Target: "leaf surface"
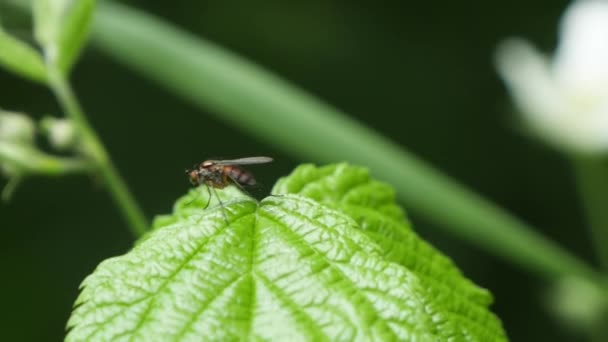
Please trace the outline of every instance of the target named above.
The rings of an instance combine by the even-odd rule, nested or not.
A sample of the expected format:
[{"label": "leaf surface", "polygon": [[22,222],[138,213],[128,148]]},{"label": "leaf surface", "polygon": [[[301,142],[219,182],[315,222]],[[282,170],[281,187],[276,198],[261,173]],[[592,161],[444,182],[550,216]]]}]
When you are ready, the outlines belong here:
[{"label": "leaf surface", "polygon": [[[309,164],[302,165],[295,169],[292,174],[279,180],[274,187],[272,193],[276,195],[285,194],[299,194],[323,203],[348,215],[358,223],[358,228],[380,246],[386,259],[404,266],[417,274],[423,285],[441,299],[448,315],[458,320],[464,317],[483,322],[479,333],[484,334],[483,330],[498,331],[502,329],[500,323],[488,309],[493,300],[490,292],[477,286],[465,277],[449,258],[438,251],[415,233],[401,208],[396,204],[395,191],[387,184],[371,179],[366,168],[352,166],[345,163],[319,167]],[[466,336],[470,329],[477,329],[473,326],[459,325],[455,327],[459,336]]]}]

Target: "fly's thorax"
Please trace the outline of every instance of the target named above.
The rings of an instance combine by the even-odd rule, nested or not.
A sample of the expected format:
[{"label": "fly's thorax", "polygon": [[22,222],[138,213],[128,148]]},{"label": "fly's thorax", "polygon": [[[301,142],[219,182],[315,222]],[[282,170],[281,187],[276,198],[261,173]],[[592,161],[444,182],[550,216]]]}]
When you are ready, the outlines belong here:
[{"label": "fly's thorax", "polygon": [[204,161],[200,164],[200,168],[207,168],[211,167],[215,165],[215,162],[207,160],[208,161]]},{"label": "fly's thorax", "polygon": [[223,184],[224,182],[222,178],[222,174],[221,169],[218,169],[214,164],[209,167],[202,167],[202,163],[198,170],[199,183],[204,183],[210,186],[218,188],[223,188]]}]

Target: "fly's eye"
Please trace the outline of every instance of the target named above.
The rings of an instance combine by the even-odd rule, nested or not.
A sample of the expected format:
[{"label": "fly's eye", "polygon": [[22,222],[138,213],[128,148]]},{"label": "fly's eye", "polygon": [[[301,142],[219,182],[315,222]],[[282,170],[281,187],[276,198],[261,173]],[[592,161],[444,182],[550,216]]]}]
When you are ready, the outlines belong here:
[{"label": "fly's eye", "polygon": [[196,170],[193,170],[189,172],[190,183],[191,182],[193,184],[197,184],[199,179],[199,176]]}]

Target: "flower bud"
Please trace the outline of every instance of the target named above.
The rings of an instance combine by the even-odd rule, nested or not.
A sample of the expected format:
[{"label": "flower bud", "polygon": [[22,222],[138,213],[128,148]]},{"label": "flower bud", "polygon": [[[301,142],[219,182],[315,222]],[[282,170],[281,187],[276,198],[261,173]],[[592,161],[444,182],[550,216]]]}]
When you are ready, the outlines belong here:
[{"label": "flower bud", "polygon": [[40,125],[42,131],[48,138],[50,145],[57,150],[64,151],[73,148],[77,142],[75,130],[72,124],[69,120],[50,117],[46,117],[41,120]]},{"label": "flower bud", "polygon": [[30,145],[34,143],[35,133],[35,125],[28,115],[0,110],[0,140],[2,141],[25,144],[29,144]]}]

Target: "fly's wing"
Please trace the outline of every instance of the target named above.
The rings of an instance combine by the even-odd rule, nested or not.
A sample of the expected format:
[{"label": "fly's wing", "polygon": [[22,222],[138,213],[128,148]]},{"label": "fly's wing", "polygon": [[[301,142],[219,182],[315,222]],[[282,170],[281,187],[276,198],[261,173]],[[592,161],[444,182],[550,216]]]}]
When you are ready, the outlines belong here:
[{"label": "fly's wing", "polygon": [[206,161],[212,163],[216,165],[245,165],[260,164],[269,163],[273,161],[273,159],[269,157],[263,156],[258,156],[256,157],[250,157],[242,158],[227,160],[212,160]]}]

